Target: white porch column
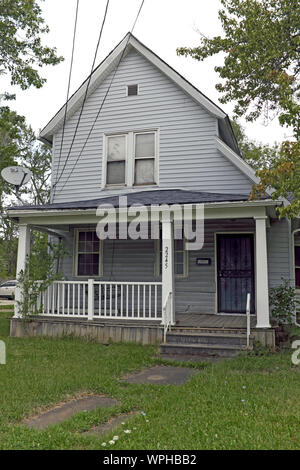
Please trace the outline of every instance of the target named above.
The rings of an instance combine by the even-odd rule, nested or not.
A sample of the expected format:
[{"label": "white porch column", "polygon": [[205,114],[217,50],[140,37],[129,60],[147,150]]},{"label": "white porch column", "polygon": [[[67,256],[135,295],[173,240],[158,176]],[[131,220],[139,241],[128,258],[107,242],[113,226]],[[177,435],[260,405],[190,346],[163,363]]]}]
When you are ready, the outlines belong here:
[{"label": "white porch column", "polygon": [[255,250],[256,266],[256,300],[257,328],[270,328],[269,309],[268,275],[267,243],[266,232],[266,226],[267,216],[262,216],[260,217],[255,217],[256,229],[256,238],[255,236],[256,244]]},{"label": "white porch column", "polygon": [[[173,223],[169,220],[163,220],[162,223],[162,309],[166,304],[166,302],[170,302],[170,310],[171,325],[175,325],[175,300],[174,277],[174,234]],[[162,323],[165,324],[165,319],[163,316]],[[171,294],[171,303],[168,299]]]},{"label": "white porch column", "polygon": [[[17,259],[16,278],[17,280],[21,271],[25,269],[27,259],[30,254],[30,227],[26,224],[20,224],[19,227],[18,251],[17,255]],[[21,289],[17,285],[15,292],[15,300],[14,317],[21,317],[18,306],[17,301],[21,301],[22,297],[22,293]]]}]

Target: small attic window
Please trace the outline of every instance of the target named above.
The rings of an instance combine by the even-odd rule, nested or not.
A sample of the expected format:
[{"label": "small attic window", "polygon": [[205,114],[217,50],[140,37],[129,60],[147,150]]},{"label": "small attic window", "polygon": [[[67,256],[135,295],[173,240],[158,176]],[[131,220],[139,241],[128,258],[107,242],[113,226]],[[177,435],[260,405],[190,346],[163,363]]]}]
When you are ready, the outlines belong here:
[{"label": "small attic window", "polygon": [[127,96],[134,96],[138,95],[138,85],[136,84],[134,85],[128,85],[127,88]]}]

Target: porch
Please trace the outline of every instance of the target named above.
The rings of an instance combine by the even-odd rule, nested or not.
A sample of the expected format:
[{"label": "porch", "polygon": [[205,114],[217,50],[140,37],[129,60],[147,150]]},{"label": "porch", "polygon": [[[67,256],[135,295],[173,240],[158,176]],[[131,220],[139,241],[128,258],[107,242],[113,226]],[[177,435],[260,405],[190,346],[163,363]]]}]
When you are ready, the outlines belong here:
[{"label": "porch", "polygon": [[[72,319],[85,320],[110,324],[123,323],[157,325],[164,324],[163,317],[163,309],[161,303],[162,282],[123,282],[97,281],[90,279],[86,281],[56,281],[43,292],[41,293],[36,306],[36,310],[40,315],[57,319]],[[182,328],[189,328],[246,329],[246,315],[191,313],[176,313],[174,326]],[[250,322],[252,328],[256,327],[257,320],[256,315],[252,314]]]},{"label": "porch", "polygon": [[[274,217],[276,201],[240,201],[244,196],[232,196],[233,201],[220,202],[217,198],[230,199],[229,195],[219,195],[175,190],[170,191],[146,191],[132,195],[133,203],[141,198],[151,203],[151,193],[155,193],[156,206],[151,207],[151,219],[145,211],[138,221],[146,220],[150,226],[154,219],[160,224],[160,241],[141,235],[140,239],[125,239],[119,236],[114,240],[99,241],[96,237],[80,238],[80,233],[95,233],[99,217],[97,210],[87,207],[80,209],[65,205],[52,204],[42,210],[38,208],[15,208],[9,212],[19,223],[18,273],[23,269],[30,251],[30,229],[43,230],[52,237],[58,237],[70,250],[71,256],[63,260],[62,269],[65,279],[55,282],[44,291],[38,300],[39,318],[56,323],[102,325],[129,327],[154,328],[158,331],[158,337],[171,326],[177,328],[246,330],[246,293],[252,291],[251,328],[258,330],[269,329],[267,230],[270,215]],[[175,230],[176,212],[184,206],[190,206],[189,218],[195,221],[197,216],[195,208],[197,200],[204,206],[204,245],[196,250],[176,249],[174,234]],[[94,275],[89,276],[79,255],[85,253],[84,239],[88,245],[95,243],[97,253],[87,262]],[[128,206],[116,209],[118,227],[134,220],[137,214],[127,211],[130,200],[128,196]],[[226,256],[217,247],[220,239],[227,242],[228,236],[238,248],[234,255],[229,250]],[[182,200],[195,201],[188,204],[177,204],[171,215],[165,216],[166,208],[156,202],[176,202],[175,195]],[[223,291],[227,292],[228,280],[232,289],[239,289],[224,296],[225,302],[219,301]],[[89,202],[90,206],[97,207],[103,200]],[[215,197],[218,202],[205,202],[204,197],[210,200]],[[17,289],[17,300],[22,298],[21,290]],[[16,305],[15,318],[20,316]],[[82,243],[82,249],[78,250],[78,243]],[[113,196],[103,201],[114,200]],[[229,258],[230,266],[225,266]]]}]

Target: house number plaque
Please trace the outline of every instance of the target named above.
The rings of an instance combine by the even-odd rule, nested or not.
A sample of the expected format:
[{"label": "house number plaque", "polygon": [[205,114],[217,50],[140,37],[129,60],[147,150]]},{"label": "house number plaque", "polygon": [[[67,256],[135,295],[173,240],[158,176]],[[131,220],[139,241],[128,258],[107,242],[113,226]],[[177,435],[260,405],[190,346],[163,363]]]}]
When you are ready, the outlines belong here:
[{"label": "house number plaque", "polygon": [[165,269],[169,268],[168,267],[169,257],[169,251],[167,246],[165,249],[164,257],[165,265]]}]

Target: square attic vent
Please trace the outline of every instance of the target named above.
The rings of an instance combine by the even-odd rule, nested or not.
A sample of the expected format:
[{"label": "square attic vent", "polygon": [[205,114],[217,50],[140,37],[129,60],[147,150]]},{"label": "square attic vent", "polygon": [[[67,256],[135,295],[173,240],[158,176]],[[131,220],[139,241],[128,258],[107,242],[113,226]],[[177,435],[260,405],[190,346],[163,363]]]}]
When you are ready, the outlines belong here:
[{"label": "square attic vent", "polygon": [[133,96],[138,95],[138,85],[136,84],[134,85],[128,85],[127,88],[127,96]]}]

